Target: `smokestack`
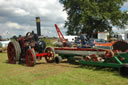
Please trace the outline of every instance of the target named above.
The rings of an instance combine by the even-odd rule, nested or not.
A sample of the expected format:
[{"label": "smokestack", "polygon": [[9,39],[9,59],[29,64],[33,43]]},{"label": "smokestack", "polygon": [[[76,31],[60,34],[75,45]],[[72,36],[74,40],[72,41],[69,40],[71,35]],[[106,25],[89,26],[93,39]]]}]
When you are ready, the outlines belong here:
[{"label": "smokestack", "polygon": [[36,21],[37,31],[38,36],[41,36],[41,32],[40,23],[40,17],[36,17]]}]

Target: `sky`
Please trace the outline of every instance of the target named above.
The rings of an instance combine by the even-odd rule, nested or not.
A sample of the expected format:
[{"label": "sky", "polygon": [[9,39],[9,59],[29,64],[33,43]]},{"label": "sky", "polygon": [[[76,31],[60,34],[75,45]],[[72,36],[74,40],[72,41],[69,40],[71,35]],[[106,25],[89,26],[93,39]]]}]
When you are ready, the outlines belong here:
[{"label": "sky", "polygon": [[67,15],[65,11],[63,11],[63,5],[59,3],[59,0],[0,0],[0,35],[2,35],[4,37],[12,37],[14,35],[24,35],[28,32],[31,32],[33,29],[36,33],[36,24],[35,17],[39,16],[41,20],[41,29],[42,35],[47,36],[57,36],[56,30],[54,24],[57,24],[60,28],[61,30],[65,35],[66,29],[63,28],[66,18],[67,20]]},{"label": "sky", "polygon": [[[31,32],[33,29],[36,33],[36,26],[35,17],[39,16],[41,20],[41,31],[42,35],[47,36],[53,37],[58,35],[57,34],[54,24],[57,24],[64,35],[66,34],[66,29],[63,28],[66,18],[67,20],[67,15],[65,11],[63,11],[63,5],[59,3],[59,0],[0,0],[0,35],[1,35],[6,38],[9,38],[13,36],[14,35],[24,35],[28,32]],[[127,2],[122,6],[121,10],[124,11],[124,10],[128,10],[128,2]],[[128,26],[126,27],[127,29],[128,27]]]}]

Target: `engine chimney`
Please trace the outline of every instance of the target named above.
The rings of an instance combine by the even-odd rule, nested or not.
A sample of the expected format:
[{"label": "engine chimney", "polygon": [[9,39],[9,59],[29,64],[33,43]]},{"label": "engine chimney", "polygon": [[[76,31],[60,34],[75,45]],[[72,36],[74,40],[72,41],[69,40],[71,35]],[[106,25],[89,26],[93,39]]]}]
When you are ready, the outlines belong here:
[{"label": "engine chimney", "polygon": [[41,32],[40,23],[40,17],[36,17],[36,21],[37,31],[38,36],[41,36]]}]

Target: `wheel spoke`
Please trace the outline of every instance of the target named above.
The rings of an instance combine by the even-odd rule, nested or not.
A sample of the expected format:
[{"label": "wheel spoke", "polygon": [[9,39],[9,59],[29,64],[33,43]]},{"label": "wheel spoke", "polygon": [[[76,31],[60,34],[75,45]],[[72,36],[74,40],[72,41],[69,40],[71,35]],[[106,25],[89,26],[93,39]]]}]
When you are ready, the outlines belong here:
[{"label": "wheel spoke", "polygon": [[45,58],[48,63],[52,63],[54,60],[54,53],[53,49],[48,47],[47,49],[46,47],[45,53],[48,53],[47,57],[46,55]]},{"label": "wheel spoke", "polygon": [[31,49],[28,49],[26,53],[26,57],[25,55],[26,60],[26,64],[29,66],[34,66],[35,62],[35,57],[36,57],[33,52],[35,52]]},{"label": "wheel spoke", "polygon": [[8,50],[8,59],[11,64],[14,64],[16,61],[16,50],[14,46],[14,44],[15,43],[11,42],[8,44],[7,52]]}]

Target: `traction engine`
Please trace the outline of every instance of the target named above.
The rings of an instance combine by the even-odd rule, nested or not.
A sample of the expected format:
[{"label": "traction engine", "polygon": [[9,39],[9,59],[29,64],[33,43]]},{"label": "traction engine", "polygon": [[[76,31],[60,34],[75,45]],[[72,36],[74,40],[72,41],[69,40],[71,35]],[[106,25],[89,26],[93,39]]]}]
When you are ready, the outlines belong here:
[{"label": "traction engine", "polygon": [[41,35],[39,28],[40,30],[40,21],[38,16],[37,19],[37,34],[36,34],[32,31],[33,32],[29,32],[25,35],[27,36],[23,36],[16,39],[12,41],[8,44],[7,50],[9,63],[14,64],[18,61],[20,63],[24,62],[25,61],[28,66],[34,66],[36,64],[36,60],[41,60],[43,56],[48,63],[52,63],[54,60],[54,54],[55,56],[54,50],[50,47],[46,47],[46,43],[41,39],[43,38],[40,38],[40,33]]}]

